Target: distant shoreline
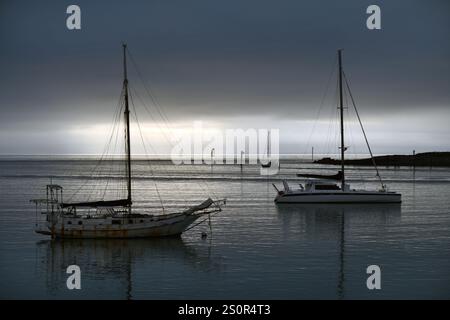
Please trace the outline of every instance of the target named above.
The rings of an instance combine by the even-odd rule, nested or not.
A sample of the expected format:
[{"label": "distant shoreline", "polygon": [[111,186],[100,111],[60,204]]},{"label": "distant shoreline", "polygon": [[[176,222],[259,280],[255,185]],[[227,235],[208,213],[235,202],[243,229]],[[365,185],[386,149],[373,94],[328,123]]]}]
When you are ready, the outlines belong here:
[{"label": "distant shoreline", "polygon": [[[414,155],[393,155],[375,156],[374,158],[377,166],[391,166],[398,167],[396,166],[425,167],[450,167],[450,152],[427,152],[425,153],[418,153]],[[362,159],[350,159],[343,161],[347,165],[369,166],[373,165],[371,158],[364,158]],[[313,162],[317,164],[337,165],[342,164],[340,160],[327,157]]]},{"label": "distant shoreline", "polygon": [[[450,152],[427,152],[414,155],[382,155],[374,156],[375,161],[378,166],[393,167],[405,166],[408,167],[450,167]],[[89,154],[75,154],[71,155],[0,155],[0,162],[19,161],[99,161],[102,157],[101,155]],[[340,165],[341,163],[338,155],[331,155],[336,158],[318,154],[315,156],[322,156],[322,158],[313,161],[310,154],[283,154],[279,156],[282,162],[295,163],[305,163],[327,165]],[[174,161],[169,155],[153,155],[147,156],[138,154],[133,156],[132,162],[148,161],[157,162]],[[358,155],[350,154],[345,161],[345,165],[366,166],[372,166],[372,159]],[[124,155],[114,155],[112,156],[103,157],[102,161],[124,161]],[[218,156],[215,160],[215,165],[222,165]],[[198,165],[210,165],[206,164],[194,163]],[[246,165],[250,164],[246,158]],[[210,160],[208,157],[203,160]],[[234,156],[234,160],[238,159]]]}]

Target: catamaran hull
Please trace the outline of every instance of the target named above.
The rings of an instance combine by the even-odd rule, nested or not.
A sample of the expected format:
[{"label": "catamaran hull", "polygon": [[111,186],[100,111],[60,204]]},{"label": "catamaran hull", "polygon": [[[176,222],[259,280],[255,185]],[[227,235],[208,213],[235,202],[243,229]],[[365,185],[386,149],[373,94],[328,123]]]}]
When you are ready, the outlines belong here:
[{"label": "catamaran hull", "polygon": [[[48,226],[46,229],[35,231],[41,234],[50,235],[54,238],[63,238],[82,239],[89,238],[93,239],[122,238],[144,238],[159,237],[178,236],[186,230],[201,215],[181,215],[169,218],[162,221],[150,221],[141,223],[125,224],[121,225],[101,224],[97,221],[89,221],[89,219],[83,219],[83,225],[76,225],[72,227],[68,227],[64,222],[59,222],[53,227]],[[97,219],[90,219],[92,220],[99,220]]]},{"label": "catamaran hull", "polygon": [[312,193],[308,192],[300,192],[296,193],[289,193],[278,195],[275,199],[275,203],[401,203],[401,195],[396,193],[378,192],[363,192],[359,193],[351,192],[329,193],[322,193],[316,192]]}]

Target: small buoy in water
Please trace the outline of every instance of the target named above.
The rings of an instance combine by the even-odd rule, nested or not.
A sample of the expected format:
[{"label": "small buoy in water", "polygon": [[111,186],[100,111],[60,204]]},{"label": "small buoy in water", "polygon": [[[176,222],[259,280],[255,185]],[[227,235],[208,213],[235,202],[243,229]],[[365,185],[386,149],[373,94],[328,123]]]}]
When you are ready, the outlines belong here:
[{"label": "small buoy in water", "polygon": [[201,238],[204,239],[208,238],[207,237],[207,233],[206,232],[202,232],[201,234]]}]

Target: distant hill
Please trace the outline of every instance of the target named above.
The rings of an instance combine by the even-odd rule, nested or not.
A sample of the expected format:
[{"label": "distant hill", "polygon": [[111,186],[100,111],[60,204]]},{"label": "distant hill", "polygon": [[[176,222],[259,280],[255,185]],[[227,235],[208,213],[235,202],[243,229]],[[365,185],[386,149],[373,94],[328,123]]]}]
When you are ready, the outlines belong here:
[{"label": "distant hill", "polygon": [[[427,152],[425,153],[419,153],[415,155],[392,155],[378,156],[374,157],[375,161],[378,166],[437,166],[450,167],[450,152]],[[354,165],[367,166],[372,165],[372,160],[369,158],[365,158],[363,159],[351,159],[345,160],[345,165]],[[337,165],[341,163],[340,160],[335,159],[329,158],[323,158],[319,160],[314,161],[314,163],[322,164],[326,164]]]}]

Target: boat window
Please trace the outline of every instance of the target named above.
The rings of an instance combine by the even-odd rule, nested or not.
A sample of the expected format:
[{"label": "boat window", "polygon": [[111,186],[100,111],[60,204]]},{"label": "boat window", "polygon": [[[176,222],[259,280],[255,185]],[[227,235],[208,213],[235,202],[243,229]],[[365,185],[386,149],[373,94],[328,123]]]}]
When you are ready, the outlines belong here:
[{"label": "boat window", "polygon": [[133,224],[133,220],[130,219],[128,222],[130,223],[128,224]]},{"label": "boat window", "polygon": [[140,223],[143,223],[144,221],[145,220],[140,220]]},{"label": "boat window", "polygon": [[70,221],[68,221],[67,224],[70,225],[73,223]]},{"label": "boat window", "polygon": [[112,224],[121,224],[121,220],[112,220]]},{"label": "boat window", "polygon": [[82,225],[82,221],[78,221],[78,224],[81,225]]}]

